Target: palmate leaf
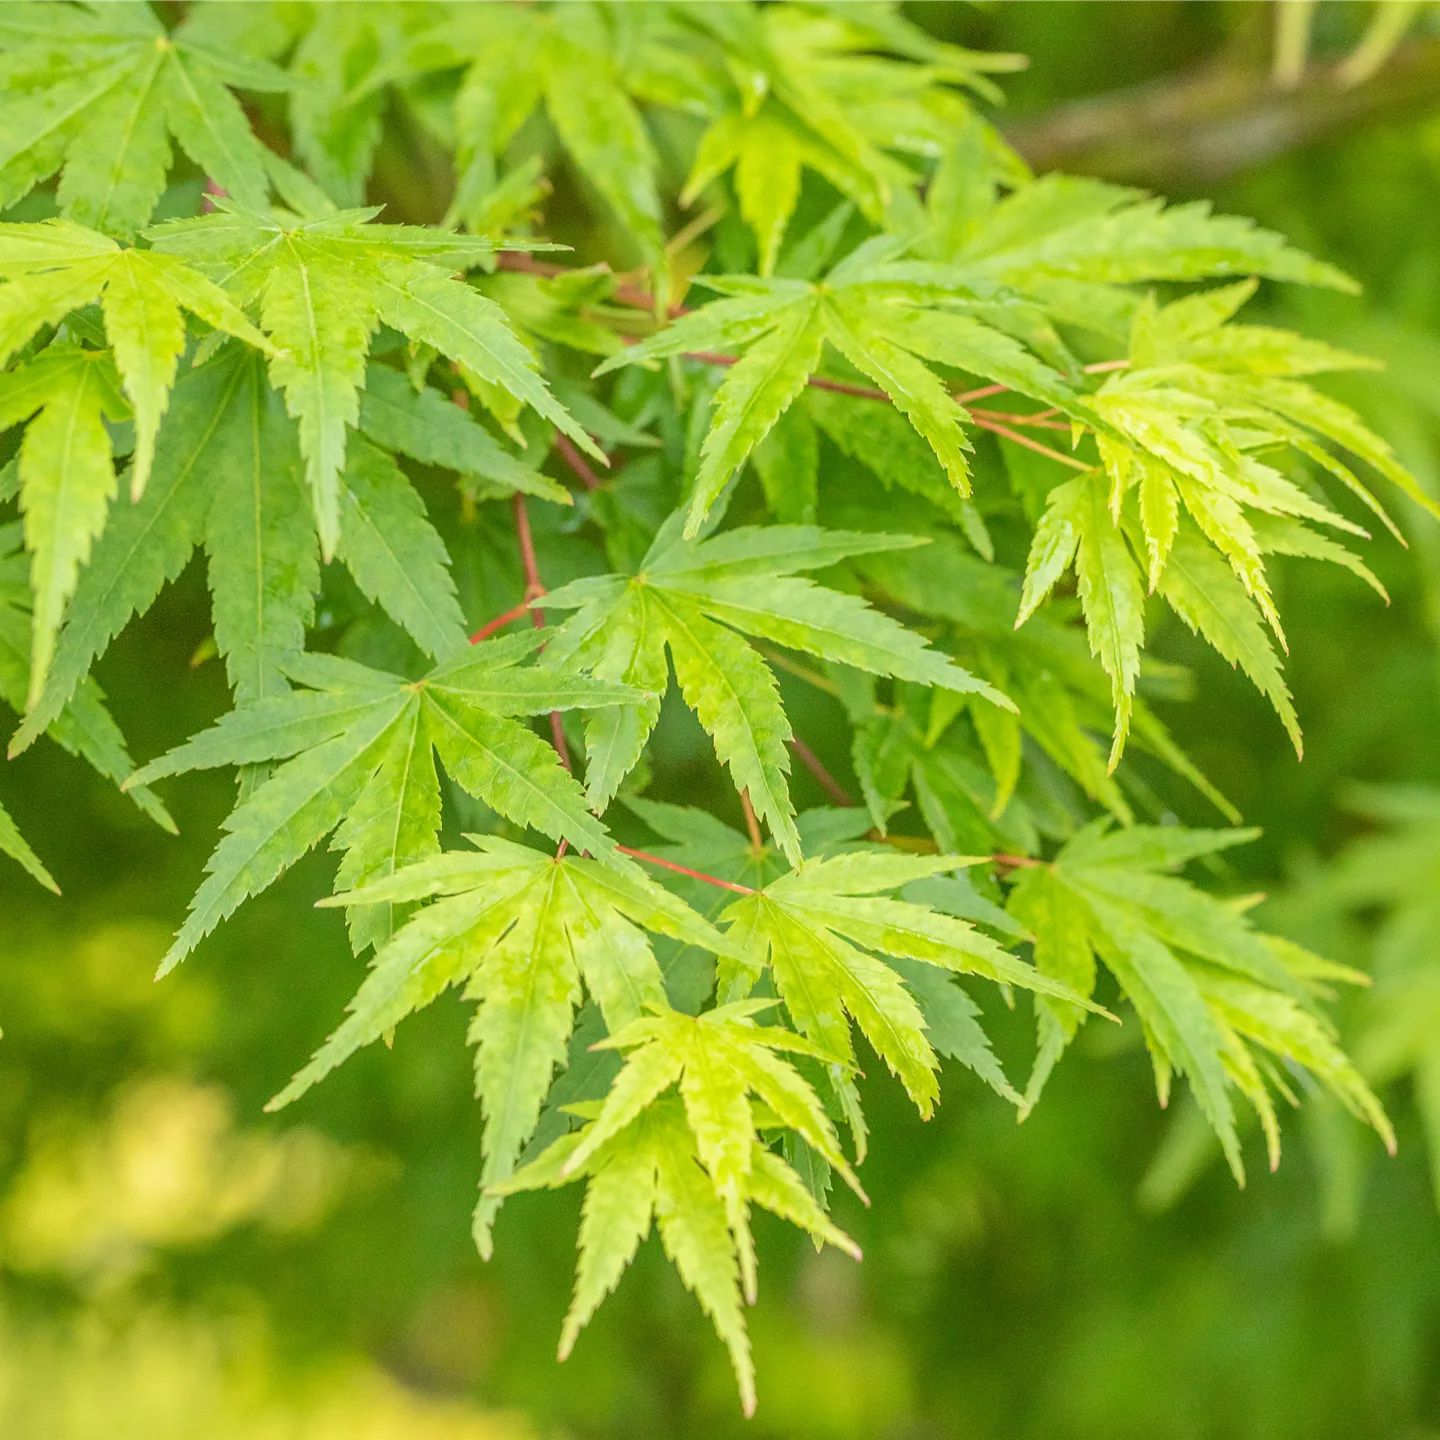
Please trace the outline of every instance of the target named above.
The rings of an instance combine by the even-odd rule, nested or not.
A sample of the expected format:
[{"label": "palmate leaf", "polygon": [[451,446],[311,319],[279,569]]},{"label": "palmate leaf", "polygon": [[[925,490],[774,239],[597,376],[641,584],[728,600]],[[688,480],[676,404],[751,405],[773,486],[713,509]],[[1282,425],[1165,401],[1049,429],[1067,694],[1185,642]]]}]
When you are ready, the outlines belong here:
[{"label": "palmate leaf", "polygon": [[1321,446],[1323,440],[1346,446],[1411,493],[1416,484],[1387,448],[1353,413],[1293,377],[1329,370],[1369,367],[1371,362],[1285,332],[1225,323],[1254,290],[1250,282],[1183,299],[1159,310],[1149,300],[1137,307],[1131,331],[1132,369],[1108,379],[1091,403],[1105,426],[1096,436],[1104,467],[1052,489],[1031,546],[1020,615],[1022,624],[1074,562],[1092,648],[1112,680],[1116,715],[1112,769],[1126,737],[1143,635],[1142,555],[1149,585],[1234,665],[1238,663],[1271,700],[1299,752],[1299,726],[1261,619],[1285,642],[1266,574],[1265,555],[1284,552],[1337,561],[1378,587],[1362,563],[1311,525],[1365,533],[1252,452],[1288,447],[1329,470],[1383,517],[1377,501],[1344,464]]},{"label": "palmate leaf", "polygon": [[[770,274],[801,189],[802,169],[814,170],[874,220],[901,220],[912,205],[911,174],[889,151],[930,157],[947,142],[956,127],[974,121],[965,99],[951,85],[994,95],[985,72],[1015,68],[1020,57],[978,54],[939,42],[889,9],[851,7],[823,12],[791,5],[750,7],[685,6],[686,19],[721,43],[727,83],[715,89],[722,111],[701,138],[684,196],[687,201],[732,167],[742,218],[753,228],[760,251],[760,274]],[[1021,163],[1013,157],[995,166],[1011,178],[1024,174]],[[1005,148],[996,140],[997,161]]]},{"label": "palmate leaf", "polygon": [[[938,1097],[938,1059],[925,1034],[925,1018],[897,972],[876,954],[1078,1000],[1077,992],[1020,961],[971,924],[920,903],[888,898],[900,886],[972,863],[952,854],[924,857],[862,851],[805,863],[753,895],[735,902],[723,913],[732,940],[746,952],[743,963],[721,967],[720,998],[744,998],[767,967],[796,1027],[827,1052],[853,1066],[852,1020],[901,1082],[923,1116],[929,1116]],[[837,1083],[847,1085],[843,1072],[835,1072]]]},{"label": "palmate leaf", "polygon": [[1073,562],[1092,655],[1098,659],[1111,682],[1115,724],[1109,769],[1114,772],[1129,731],[1144,635],[1144,591],[1140,572],[1109,509],[1109,490],[1102,476],[1093,472],[1064,483],[1053,490],[1032,542],[1017,626],[1025,622]]},{"label": "palmate leaf", "polygon": [[[1198,280],[1213,276],[1257,276],[1348,291],[1357,288],[1345,274],[1287,244],[1284,238],[1240,217],[1214,216],[1205,201],[1170,207],[1135,191],[1093,179],[1051,174],[1016,188],[1002,199],[965,134],[946,157],[927,197],[927,226],[916,252],[954,266],[970,284],[998,286],[1037,304],[1055,320],[1124,338],[1141,299],[1125,287],[1142,282]],[[956,165],[953,179],[945,167]]]},{"label": "palmate leaf", "polygon": [[[696,1295],[730,1355],[746,1415],[753,1414],[756,1402],[753,1367],[742,1309],[736,1237],[726,1196],[705,1164],[683,1100],[661,1098],[595,1149],[582,1166],[567,1172],[567,1163],[589,1140],[596,1124],[555,1141],[541,1156],[489,1192],[500,1196],[587,1179],[574,1298],[562,1326],[557,1358],[567,1359],[581,1330],[620,1279],[656,1219],[665,1249],[687,1287]],[[819,1243],[829,1243],[860,1260],[860,1248],[828,1219],[794,1170],[781,1157],[752,1139],[743,1187],[743,1202],[763,1207],[807,1231]]]},{"label": "palmate leaf", "polygon": [[[1255,831],[1190,831],[1139,826],[1111,833],[1103,820],[1083,829],[1048,865],[1025,870],[1017,877],[1008,908],[1035,935],[1035,966],[1087,995],[1093,986],[1098,955],[1136,1011],[1152,1058],[1162,1104],[1167,1100],[1172,1073],[1184,1074],[1204,1116],[1217,1134],[1236,1181],[1245,1180],[1231,1092],[1237,1089],[1254,1108],[1266,1133],[1272,1168],[1279,1162],[1279,1126],[1269,1085],[1290,1093],[1263,1053],[1308,1071],[1393,1148],[1394,1137],[1384,1111],[1350,1060],[1338,1049],[1331,1026],[1315,1010],[1306,988],[1310,967],[1296,962],[1295,948],[1255,931],[1240,912],[1166,872],[1196,857],[1254,838]],[[1053,1066],[1084,1017],[1044,997],[1038,1003],[1040,1054],[1025,1097],[1032,1106]]]},{"label": "palmate leaf", "polygon": [[[432,748],[457,784],[507,818],[625,866],[605,828],[585,809],[579,785],[561,767],[553,750],[513,717],[586,706],[635,702],[635,690],[522,664],[544,639],[535,634],[479,643],[414,683],[347,661],[320,655],[292,657],[284,666],[290,677],[312,688],[255,702],[227,714],[218,724],[136,773],[133,784],[213,766],[284,763],[234,809],[183,927],[161,966],[167,972],[246,898],[258,893],[338,825],[337,845],[348,853],[341,867],[345,884],[359,888],[438,848],[439,794]],[[377,937],[368,923],[355,932],[358,947]]]},{"label": "palmate leaf", "polygon": [[[559,6],[549,10],[454,7],[416,36],[392,66],[379,68],[365,89],[374,89],[400,75],[466,67],[455,96],[453,122],[459,180],[451,218],[477,221],[501,184],[496,163],[517,130],[541,103],[569,157],[653,263],[663,260],[662,208],[657,187],[658,155],[632,98],[647,59],[663,75],[667,57],[645,55],[647,37],[668,23],[663,6],[624,11],[586,4]],[[684,57],[676,56],[672,83],[682,83]]]},{"label": "palmate leaf", "polygon": [[0,224],[0,275],[10,282],[0,292],[0,363],[26,345],[43,326],[57,324],[73,311],[99,300],[122,386],[135,414],[135,453],[131,473],[131,497],[138,500],[149,479],[157,434],[186,338],[182,310],[275,356],[275,349],[222,289],[182,261],[148,251],[122,248],[102,233],[60,219],[31,224]]},{"label": "palmate leaf", "polygon": [[[582,981],[614,1034],[666,1000],[663,979],[645,930],[718,951],[726,944],[708,922],[648,879],[569,854],[559,857],[492,837],[476,836],[477,853],[452,852],[400,868],[387,878],[361,875],[371,882],[326,901],[362,913],[439,896],[378,948],[372,970],[350,1006],[349,1017],[270,1107],[287,1105],[361,1046],[372,1042],[452,984],[463,984],[477,1008],[469,1034],[477,1049],[477,1090],[485,1117],[483,1188],[507,1179],[534,1130],[555,1068],[564,1064]],[[482,1194],[475,1216],[475,1240],[487,1259],[498,1198]]]},{"label": "palmate leaf", "polygon": [[203,6],[168,34],[148,4],[125,0],[100,7],[28,3],[7,4],[0,25],[7,81],[0,107],[0,208],[7,208],[63,166],[57,195],[66,218],[116,236],[130,236],[148,221],[164,187],[172,158],[171,137],[214,183],[245,205],[264,206],[269,193],[267,156],[229,87],[258,92],[287,90],[292,82],[275,66],[216,44]]},{"label": "palmate leaf", "polygon": [[[304,489],[296,428],[266,380],[260,356],[235,348],[181,374],[176,386],[177,406],[160,433],[153,482],[137,504],[117,503],[80,579],[45,690],[10,744],[12,755],[25,747],[49,724],[91,665],[132,616],[147,609],[165,583],[179,575],[197,544],[207,549],[217,645],[239,704],[288,691],[283,664],[301,652],[320,580],[318,545]],[[426,519],[420,499],[395,465],[364,438],[353,439],[338,490],[343,512],[339,555],[363,589],[435,659],[458,653],[466,637],[443,544]]]},{"label": "palmate leaf", "polygon": [[[680,1091],[673,1113],[691,1139],[681,1153],[697,1158],[704,1171],[685,1170],[696,1189],[687,1218],[715,1214],[700,1245],[680,1234],[666,1244],[688,1286],[695,1290],[729,1349],[747,1410],[754,1407],[753,1378],[736,1287],[752,1304],[756,1294],[756,1256],[748,1222],[751,1199],[856,1254],[853,1245],[828,1223],[793,1173],[758,1143],[761,1127],[790,1129],[835,1167],[863,1200],[864,1194],[840,1152],[837,1137],[812,1087],[782,1056],[787,1053],[834,1062],[834,1058],[792,1031],[757,1025],[751,1017],[774,1001],[747,1001],[717,1007],[696,1018],[664,1008],[634,1021],[601,1045],[626,1051],[626,1062],[588,1127],[575,1137],[564,1137],[512,1183],[514,1189],[561,1183],[585,1173],[599,1174],[641,1120],[673,1108],[655,1104],[673,1085]],[[650,1220],[647,1205],[633,1237],[607,1237],[603,1224],[590,1237],[589,1255],[582,1251],[576,1302],[567,1321],[566,1336],[572,1336],[615,1282]],[[661,1207],[662,1237],[668,1227]]]},{"label": "palmate leaf", "polygon": [[900,260],[908,242],[879,236],[862,245],[830,270],[823,283],[741,276],[702,276],[696,280],[726,297],[695,310],[601,365],[596,373],[674,355],[739,348],[745,352],[715,394],[715,419],[703,446],[685,533],[693,537],[732,475],[791,404],[819,365],[826,343],[885,393],[932,449],[960,495],[970,494],[965,423],[968,417],[930,366],[937,364],[997,382],[1050,405],[1084,414],[1083,404],[1064,378],[1006,333],[966,312],[981,300],[944,268]]},{"label": "palmate leaf", "polygon": [[[668,649],[685,701],[695,710],[738,788],[745,790],[784,852],[794,861],[801,854],[786,780],[790,731],[769,668],[736,631],[863,670],[989,696],[1004,707],[1011,702],[857,597],[822,588],[795,572],[826,567],[849,555],[914,546],[914,538],[830,531],[804,526],[745,527],[699,542],[681,539],[679,514],[667,521],[636,575],[587,578],[548,594],[545,605],[578,612],[559,631],[550,652],[556,663],[583,664],[599,677],[662,692],[666,682],[665,654]],[[622,708],[587,727],[590,803],[602,808],[637,759],[660,711],[658,698],[639,708]]]},{"label": "palmate leaf", "polygon": [[604,456],[553,396],[532,355],[514,334],[499,307],[452,274],[494,253],[491,243],[414,227],[373,225],[374,210],[343,212],[317,220],[277,218],[225,206],[211,216],[165,224],[147,232],[158,252],[180,256],[221,283],[242,304],[259,301],[261,326],[280,349],[269,365],[271,378],[297,421],[323,556],[333,556],[340,538],[340,478],[345,466],[347,428],[357,425],[371,335],[382,321],[419,343],[427,344],[549,420],[603,463]]}]

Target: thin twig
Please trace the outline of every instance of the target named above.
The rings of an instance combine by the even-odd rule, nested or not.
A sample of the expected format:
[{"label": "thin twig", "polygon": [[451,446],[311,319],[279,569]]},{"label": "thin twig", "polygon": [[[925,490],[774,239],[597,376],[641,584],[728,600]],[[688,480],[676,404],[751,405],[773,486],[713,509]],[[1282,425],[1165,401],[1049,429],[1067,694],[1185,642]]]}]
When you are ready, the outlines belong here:
[{"label": "thin twig", "polygon": [[741,789],[740,794],[740,799],[748,830],[752,848],[757,853],[763,849],[763,840],[757,816],[749,797],[747,789]]},{"label": "thin twig", "polygon": [[[523,494],[518,492],[512,497],[516,531],[525,576],[527,602],[536,628],[543,628],[545,623],[543,612],[535,602],[547,593],[540,579],[533,541]],[[567,772],[574,773],[564,733],[561,712],[552,709],[550,717],[553,744],[561,763]]]},{"label": "thin twig", "polygon": [[796,737],[792,737],[789,742],[790,747],[830,797],[840,806],[853,809],[857,803],[834,778],[815,754],[807,745]]},{"label": "thin twig", "polygon": [[554,437],[554,448],[566,464],[579,479],[587,491],[593,492],[600,487],[601,481],[570,439],[557,430]]},{"label": "thin twig", "polygon": [[765,659],[778,668],[794,675],[826,693],[839,698],[840,690],[837,684],[822,674],[792,660],[767,646],[755,645],[753,647]]},{"label": "thin twig", "polygon": [[968,412],[979,423],[998,421],[1022,427],[1041,428],[1068,433],[1071,428],[1069,423],[1051,419],[1048,415],[1033,415],[974,408]]},{"label": "thin twig", "polygon": [[814,388],[864,399],[887,403],[892,403],[888,394],[882,390],[871,387],[865,387],[835,380],[822,376],[814,375],[808,378],[807,384]]},{"label": "thin twig", "polygon": [[475,644],[484,640],[497,630],[526,614],[532,607],[532,600],[526,599],[516,606],[491,620],[473,634],[470,638],[470,643]]},{"label": "thin twig", "polygon": [[1074,459],[1036,441],[1004,425],[977,418],[975,423],[979,427],[1001,436],[1078,471],[1089,471],[1096,468],[1085,462]]},{"label": "thin twig", "polygon": [[573,770],[564,733],[561,712],[553,709],[550,713],[550,720],[552,735],[552,741],[562,765],[567,772],[573,774]]},{"label": "thin twig", "polygon": [[1044,862],[1032,858],[1016,856],[1005,854],[996,854],[991,858],[999,865],[1011,868],[1043,868]]},{"label": "thin twig", "polygon": [[[1000,435],[1079,470],[1090,470],[1093,466],[1072,459],[1017,433],[998,419],[1002,412],[971,410],[969,416],[977,427]],[[881,389],[856,385],[812,374],[805,383],[810,387],[883,403],[893,403],[890,396]],[[1032,425],[1040,428],[1069,431],[1068,424],[1049,420],[1052,410],[1039,416],[1003,415],[1012,424]],[[685,352],[685,358],[706,364],[734,366],[741,357],[717,352]],[[958,404],[1005,392],[1010,388],[999,384],[957,394],[952,397]],[[1129,366],[1129,360],[1117,360],[1084,367],[1088,374]]]},{"label": "thin twig", "polygon": [[685,225],[667,242],[665,248],[667,255],[675,255],[724,217],[725,211],[724,206],[714,206],[700,214]]},{"label": "thin twig", "polygon": [[531,607],[532,617],[536,628],[544,628],[544,613],[533,604],[547,593],[540,580],[534,545],[523,494],[517,491],[512,497],[514,520],[526,584],[525,596]]},{"label": "thin twig", "polygon": [[742,894],[756,894],[753,888],[719,878],[635,848],[619,845],[617,849],[624,854],[730,891]]}]

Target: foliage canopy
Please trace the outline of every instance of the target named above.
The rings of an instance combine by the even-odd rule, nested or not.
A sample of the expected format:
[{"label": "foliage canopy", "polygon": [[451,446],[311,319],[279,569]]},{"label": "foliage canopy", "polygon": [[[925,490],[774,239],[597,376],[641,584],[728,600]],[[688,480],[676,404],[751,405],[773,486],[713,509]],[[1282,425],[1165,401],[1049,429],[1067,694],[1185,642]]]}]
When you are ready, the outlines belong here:
[{"label": "foliage canopy", "polygon": [[[854,1075],[875,1056],[925,1117],[939,1100],[941,1055],[966,1064],[1026,1116],[1082,1024],[1138,1023],[1163,1104],[1180,1075],[1243,1184],[1238,1100],[1252,1108],[1279,1163],[1279,1098],[1323,1087],[1394,1147],[1391,1124],[1327,1018],[1334,987],[1367,978],[1266,932],[1179,872],[1254,834],[1161,824],[1145,766],[1166,768],[1232,822],[1235,810],[1171,737],[1154,709],[1185,677],[1145,655],[1147,620],[1163,604],[1257,686],[1301,750],[1269,557],[1308,556],[1382,587],[1348,543],[1370,538],[1336,503],[1347,494],[1389,528],[1383,485],[1435,509],[1386,441],[1314,378],[1373,366],[1365,356],[1238,316],[1263,281],[1351,291],[1346,275],[1246,221],[1090,180],[1032,175],[977,108],[1015,59],[939,43],[888,5],[466,5],[191,6],[172,30],[144,3],[12,5],[0,11],[0,426],[6,427],[2,695],[19,715],[12,756],[45,734],[115,781],[161,825],[170,821],[150,786],[189,769],[237,767],[238,798],[162,974],[327,836],[355,957],[374,951],[345,1021],[273,1104],[281,1106],[453,985],[464,993],[485,1127],[475,1237],[483,1255],[505,1196],[585,1178],[579,1268],[562,1359],[652,1225],[729,1350],[747,1413],[756,1401],[742,1306],[757,1290],[752,1205],[859,1257],[827,1213],[832,1171],[858,1190],[868,1131]],[[167,755],[135,768],[90,668],[202,548],[233,709]],[[394,219],[363,203],[383,113],[402,105],[456,177],[445,213]],[[732,782],[743,833],[654,776],[688,709]],[[1033,993],[1038,1053],[1023,1087],[1004,1075],[974,995]],[[570,166],[609,239],[596,263],[557,251],[547,175]],[[1372,1044],[1436,1091],[1434,1046],[1404,1028],[1404,958],[1386,983],[1397,1018]],[[797,730],[792,680],[814,691],[861,795],[847,794]],[[457,556],[505,558],[510,609],[477,613],[455,580]],[[44,863],[0,810],[0,848],[48,885]],[[791,793],[796,756],[835,803],[800,811]],[[1400,898],[1355,859],[1355,899]],[[1433,812],[1400,816],[1426,847]]]}]

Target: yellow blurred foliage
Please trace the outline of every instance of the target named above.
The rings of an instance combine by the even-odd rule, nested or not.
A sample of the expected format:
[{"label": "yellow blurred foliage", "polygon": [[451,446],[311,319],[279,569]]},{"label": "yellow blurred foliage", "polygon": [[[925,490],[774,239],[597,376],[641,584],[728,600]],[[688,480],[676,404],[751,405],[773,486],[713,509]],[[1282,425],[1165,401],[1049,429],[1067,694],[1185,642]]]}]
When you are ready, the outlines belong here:
[{"label": "yellow blurred foliage", "polygon": [[249,1221],[274,1230],[306,1230],[319,1222],[349,1186],[374,1177],[384,1162],[357,1153],[303,1126],[276,1133],[235,1130],[230,1099],[222,1089],[166,1076],[127,1086],[113,1101],[107,1119],[95,1126],[62,1115],[35,1126],[27,1161],[0,1210],[0,1252],[11,1269],[59,1271],[81,1280],[116,1281],[133,1274],[157,1248],[199,1244]]},{"label": "yellow blurred foliage", "polygon": [[318,1377],[285,1376],[281,1395],[261,1329],[251,1324],[149,1313],[115,1328],[93,1313],[70,1326],[19,1324],[0,1313],[0,1434],[7,1440],[527,1440],[532,1433],[517,1416],[482,1412],[462,1403],[419,1396],[368,1364],[356,1361],[331,1367]]}]

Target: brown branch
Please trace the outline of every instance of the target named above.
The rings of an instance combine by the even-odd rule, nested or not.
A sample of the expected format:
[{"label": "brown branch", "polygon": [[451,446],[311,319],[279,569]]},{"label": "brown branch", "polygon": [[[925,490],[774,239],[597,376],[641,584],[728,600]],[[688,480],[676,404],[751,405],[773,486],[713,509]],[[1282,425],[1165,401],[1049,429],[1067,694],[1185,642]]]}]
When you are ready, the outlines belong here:
[{"label": "brown branch", "polygon": [[574,474],[578,477],[587,491],[593,492],[600,487],[601,481],[569,438],[557,430],[554,437],[554,448]]},{"label": "brown branch", "polygon": [[[534,545],[523,494],[516,492],[512,497],[514,519],[526,585],[525,595],[528,602],[533,602],[543,597],[547,592],[540,580]],[[532,604],[531,613],[536,628],[544,628],[544,613]]]},{"label": "brown branch", "polygon": [[1050,412],[1040,415],[1030,415],[1017,413],[993,411],[988,409],[972,408],[968,413],[980,424],[987,422],[1003,422],[1024,427],[1040,428],[1068,433],[1071,427],[1068,422],[1057,421],[1049,418]]},{"label": "brown branch", "polygon": [[574,774],[568,750],[568,746],[564,732],[561,712],[553,709],[550,713],[550,721],[552,736],[552,742],[562,765],[567,772]]},{"label": "brown branch", "polygon": [[[526,583],[526,601],[536,628],[543,628],[545,623],[543,612],[535,602],[547,593],[540,579],[533,541],[523,494],[516,492],[512,498],[515,524]],[[561,712],[552,709],[550,716],[552,740],[561,763],[567,771],[573,773],[572,766],[564,733]]]},{"label": "brown branch", "polygon": [[733,892],[750,895],[757,893],[753,888],[719,878],[635,848],[618,845],[617,850],[624,854]]},{"label": "brown branch", "polygon": [[1266,69],[1224,57],[1188,73],[1061,104],[1035,118],[1002,125],[1007,138],[1037,171],[1063,170],[1162,188],[1204,188],[1342,129],[1366,125],[1433,108],[1440,85],[1440,39],[1419,37],[1397,48],[1378,74],[1346,90],[1344,68],[1329,61],[1310,65],[1292,89],[1277,88]]},{"label": "brown branch", "polygon": [[854,808],[857,803],[834,778],[810,748],[797,738],[793,736],[788,743],[795,754],[812,774],[817,781],[830,797],[841,807]]},{"label": "brown branch", "polygon": [[995,854],[992,858],[996,864],[1009,868],[1043,868],[1044,862],[1030,858],[1003,854]]},{"label": "brown branch", "polygon": [[1071,468],[1081,471],[1093,470],[1094,466],[1075,459],[1040,443],[1004,425],[977,419],[976,424],[980,428],[988,430]]},{"label": "brown branch", "polygon": [[516,606],[491,620],[470,637],[470,644],[476,644],[486,639],[495,631],[525,614],[532,609],[532,600],[526,599]]}]

